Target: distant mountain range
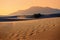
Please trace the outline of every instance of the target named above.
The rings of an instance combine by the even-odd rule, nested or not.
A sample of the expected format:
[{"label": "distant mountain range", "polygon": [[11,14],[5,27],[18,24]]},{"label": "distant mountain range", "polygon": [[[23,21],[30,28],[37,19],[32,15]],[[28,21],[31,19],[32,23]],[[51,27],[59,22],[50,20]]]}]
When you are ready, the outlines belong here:
[{"label": "distant mountain range", "polygon": [[23,10],[19,10],[16,12],[9,14],[12,15],[30,15],[39,13],[44,14],[49,14],[60,13],[60,9],[56,9],[48,7],[39,7],[35,6],[33,7],[28,8],[30,9]]}]

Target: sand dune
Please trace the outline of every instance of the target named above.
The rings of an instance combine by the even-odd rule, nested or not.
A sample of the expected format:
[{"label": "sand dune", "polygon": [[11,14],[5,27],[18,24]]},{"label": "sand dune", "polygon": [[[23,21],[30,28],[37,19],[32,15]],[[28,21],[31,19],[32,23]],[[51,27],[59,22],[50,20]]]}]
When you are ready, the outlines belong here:
[{"label": "sand dune", "polygon": [[60,40],[60,17],[55,17],[57,18],[52,18],[38,19],[34,20],[22,21],[8,22],[0,22],[0,40]]}]

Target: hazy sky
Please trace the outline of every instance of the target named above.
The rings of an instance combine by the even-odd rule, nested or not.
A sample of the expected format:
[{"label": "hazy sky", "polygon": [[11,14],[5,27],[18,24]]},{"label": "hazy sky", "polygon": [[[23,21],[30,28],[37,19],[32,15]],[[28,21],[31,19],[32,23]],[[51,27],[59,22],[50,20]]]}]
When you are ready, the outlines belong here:
[{"label": "hazy sky", "polygon": [[60,0],[0,0],[0,15],[6,15],[19,10],[23,10],[28,8],[32,6],[36,6],[45,7],[49,7],[56,8],[60,9]]}]

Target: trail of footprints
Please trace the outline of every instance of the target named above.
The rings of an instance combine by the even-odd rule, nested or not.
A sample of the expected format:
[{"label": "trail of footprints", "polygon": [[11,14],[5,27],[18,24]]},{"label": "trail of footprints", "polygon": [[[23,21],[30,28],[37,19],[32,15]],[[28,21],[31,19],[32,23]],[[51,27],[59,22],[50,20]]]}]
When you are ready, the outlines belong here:
[{"label": "trail of footprints", "polygon": [[[27,39],[30,39],[32,36],[35,37],[37,39],[37,37],[35,37],[35,36],[40,34],[40,32],[48,31],[56,28],[55,27],[49,28],[46,30],[46,29],[43,29],[44,27],[40,27],[40,28],[38,27],[34,29],[34,28],[25,31],[21,31],[20,30],[16,32],[9,33],[7,37],[8,40],[14,40],[15,39],[15,40],[25,40],[26,39],[27,40]],[[52,25],[53,26],[53,25]],[[55,25],[54,26],[55,26]],[[39,29],[38,28],[39,28]],[[40,28],[41,28],[41,29]]]},{"label": "trail of footprints", "polygon": [[[6,36],[4,40],[28,40],[31,39],[34,40],[41,39],[37,37],[38,34],[38,37],[40,33],[43,32],[48,31],[55,30],[56,26],[55,24],[51,25],[52,24],[48,25],[43,25],[36,23],[39,25],[30,25],[25,31],[21,29],[22,30],[17,30],[15,33],[12,29],[13,32],[9,32],[7,35],[7,38]],[[28,26],[27,24],[26,26]],[[32,39],[32,38],[33,38],[34,39]]]}]

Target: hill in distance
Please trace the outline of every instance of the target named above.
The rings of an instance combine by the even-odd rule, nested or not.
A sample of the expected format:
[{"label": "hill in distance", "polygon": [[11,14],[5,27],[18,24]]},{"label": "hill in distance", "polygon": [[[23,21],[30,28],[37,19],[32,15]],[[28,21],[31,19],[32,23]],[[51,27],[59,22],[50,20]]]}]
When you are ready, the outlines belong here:
[{"label": "hill in distance", "polygon": [[30,15],[38,13],[45,14],[49,14],[60,13],[60,9],[56,9],[48,7],[42,7],[34,6],[32,7],[28,8],[30,9],[23,10],[19,10],[16,12],[9,14],[12,15]]}]

